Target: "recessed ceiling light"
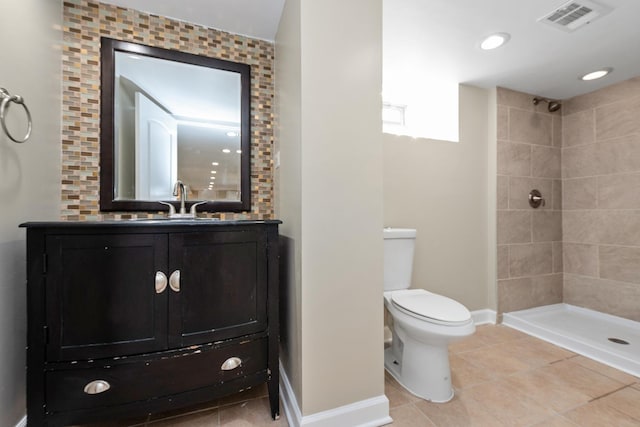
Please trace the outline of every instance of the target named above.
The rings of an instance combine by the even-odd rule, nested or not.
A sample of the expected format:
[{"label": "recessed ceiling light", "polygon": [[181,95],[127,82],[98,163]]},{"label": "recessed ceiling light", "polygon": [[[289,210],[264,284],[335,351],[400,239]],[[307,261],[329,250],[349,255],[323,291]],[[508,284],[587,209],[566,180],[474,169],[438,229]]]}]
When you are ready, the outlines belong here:
[{"label": "recessed ceiling light", "polygon": [[236,150],[236,153],[241,154],[242,151],[240,150]]},{"label": "recessed ceiling light", "polygon": [[224,153],[230,153],[231,151],[230,149],[226,149],[226,148],[221,151]]},{"label": "recessed ceiling light", "polygon": [[215,174],[218,172],[215,170],[211,170],[211,174]]},{"label": "recessed ceiling light", "polygon": [[220,164],[217,162],[212,162],[213,167],[214,166],[218,166]]},{"label": "recessed ceiling light", "polygon": [[497,33],[490,35],[483,40],[480,45],[481,49],[486,50],[490,50],[495,49],[503,45],[510,40],[510,35],[507,33]]},{"label": "recessed ceiling light", "polygon": [[587,81],[599,79],[604,77],[610,73],[613,69],[611,68],[603,68],[603,69],[591,72],[586,74],[579,78],[582,80]]},{"label": "recessed ceiling light", "polygon": [[238,133],[234,131],[230,131],[226,133],[227,136],[232,137],[237,137],[238,135]]}]

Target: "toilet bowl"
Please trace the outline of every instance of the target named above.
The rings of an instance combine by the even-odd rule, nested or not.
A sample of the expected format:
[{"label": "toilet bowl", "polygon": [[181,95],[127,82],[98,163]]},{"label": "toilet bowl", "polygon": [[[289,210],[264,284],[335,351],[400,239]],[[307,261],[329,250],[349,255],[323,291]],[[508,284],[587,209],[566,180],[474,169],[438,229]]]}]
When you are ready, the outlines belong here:
[{"label": "toilet bowl", "polygon": [[388,229],[384,229],[385,249],[385,281],[384,304],[392,319],[392,345],[385,350],[384,361],[386,370],[406,389],[413,394],[423,399],[438,403],[446,402],[452,399],[454,394],[451,382],[451,374],[448,355],[448,345],[473,334],[475,330],[475,325],[467,308],[453,299],[421,289],[409,289],[416,231],[411,229]]},{"label": "toilet bowl", "polygon": [[[393,319],[391,347],[385,350],[385,368],[401,385],[413,394],[423,399],[438,403],[446,402],[452,399],[454,394],[452,386],[448,353],[448,345],[474,333],[475,326],[470,314],[464,306],[451,299],[419,289],[412,290],[386,291],[384,297],[385,306]],[[398,301],[405,302],[422,298],[425,308],[418,313],[401,305]],[[434,310],[427,310],[431,305]]]}]

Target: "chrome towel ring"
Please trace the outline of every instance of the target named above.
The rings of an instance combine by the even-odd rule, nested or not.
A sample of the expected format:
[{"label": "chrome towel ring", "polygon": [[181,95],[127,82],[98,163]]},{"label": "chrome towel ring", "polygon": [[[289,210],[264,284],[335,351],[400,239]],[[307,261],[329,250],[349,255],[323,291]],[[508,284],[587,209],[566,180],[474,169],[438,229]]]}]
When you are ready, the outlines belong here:
[{"label": "chrome towel ring", "polygon": [[[28,140],[31,134],[32,128],[32,118],[29,110],[22,97],[18,95],[12,95],[4,88],[0,88],[0,98],[2,98],[2,102],[0,104],[0,123],[7,136],[13,141],[17,143],[22,143]],[[10,102],[17,104],[22,105],[26,113],[28,124],[28,128],[26,134],[22,139],[18,139],[13,136],[8,129],[5,122],[5,115]]]}]

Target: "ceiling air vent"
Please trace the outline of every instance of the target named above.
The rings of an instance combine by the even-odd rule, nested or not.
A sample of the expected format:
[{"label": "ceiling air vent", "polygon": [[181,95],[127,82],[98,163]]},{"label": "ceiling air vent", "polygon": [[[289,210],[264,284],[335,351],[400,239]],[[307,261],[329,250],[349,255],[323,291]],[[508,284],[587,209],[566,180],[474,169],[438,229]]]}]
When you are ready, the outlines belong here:
[{"label": "ceiling air vent", "polygon": [[590,1],[583,0],[579,1],[569,1],[553,11],[539,19],[538,22],[542,22],[567,32],[571,32],[581,27],[610,12],[612,8]]}]

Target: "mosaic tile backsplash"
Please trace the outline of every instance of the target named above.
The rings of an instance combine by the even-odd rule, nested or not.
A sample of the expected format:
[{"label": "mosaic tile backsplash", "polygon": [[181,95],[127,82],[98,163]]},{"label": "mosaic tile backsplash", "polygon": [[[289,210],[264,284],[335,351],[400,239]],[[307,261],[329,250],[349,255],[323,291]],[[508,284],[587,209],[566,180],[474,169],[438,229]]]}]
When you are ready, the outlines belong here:
[{"label": "mosaic tile backsplash", "polygon": [[273,117],[272,104],[274,93],[273,75],[274,47],[272,43],[130,9],[84,0],[68,0],[63,3],[63,42],[62,170],[61,220],[90,220],[150,217],[159,214],[150,212],[99,212],[100,105],[100,36],[248,64],[251,66],[251,145],[251,211],[242,213],[216,213],[207,215],[224,219],[269,219],[273,217]]}]

